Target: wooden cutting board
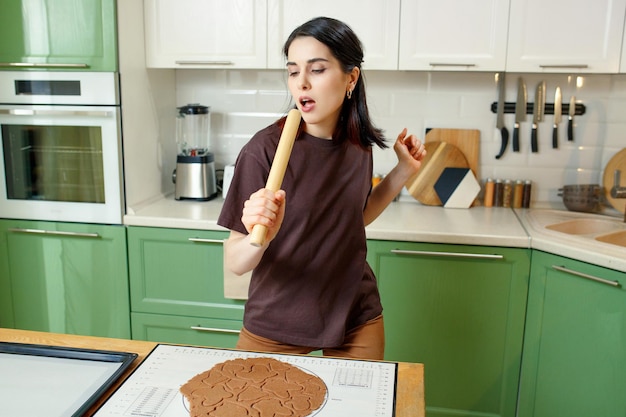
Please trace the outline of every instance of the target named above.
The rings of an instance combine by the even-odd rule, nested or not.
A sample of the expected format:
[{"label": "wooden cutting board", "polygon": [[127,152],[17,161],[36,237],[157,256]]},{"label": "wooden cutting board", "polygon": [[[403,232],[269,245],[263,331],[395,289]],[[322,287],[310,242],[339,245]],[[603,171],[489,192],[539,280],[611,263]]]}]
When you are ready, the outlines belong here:
[{"label": "wooden cutting board", "polygon": [[422,162],[422,166],[416,175],[410,178],[405,185],[410,194],[421,203],[427,205],[443,205],[435,190],[434,186],[445,168],[451,167],[458,168],[470,168],[467,159],[458,147],[449,143],[440,141],[431,141],[424,144],[427,154]]},{"label": "wooden cutting board", "polygon": [[433,142],[445,142],[453,145],[460,149],[467,160],[469,167],[472,171],[477,179],[479,179],[479,163],[480,141],[480,130],[474,129],[428,128],[425,133],[424,143]]},{"label": "wooden cutting board", "polygon": [[610,191],[614,184],[614,170],[621,170],[619,186],[626,187],[626,148],[620,151],[611,158],[604,169],[602,186],[604,186],[606,199],[615,209],[624,214],[626,210],[626,199],[616,199],[610,196]]}]

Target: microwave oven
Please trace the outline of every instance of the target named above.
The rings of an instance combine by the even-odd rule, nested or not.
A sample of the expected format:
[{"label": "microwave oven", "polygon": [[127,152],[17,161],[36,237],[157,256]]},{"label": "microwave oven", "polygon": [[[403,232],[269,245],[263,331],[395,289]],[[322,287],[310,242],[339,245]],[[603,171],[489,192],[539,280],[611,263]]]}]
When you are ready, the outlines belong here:
[{"label": "microwave oven", "polygon": [[124,208],[119,80],[117,73],[77,72],[0,72],[0,181],[0,218],[6,218],[112,224],[121,224]]}]

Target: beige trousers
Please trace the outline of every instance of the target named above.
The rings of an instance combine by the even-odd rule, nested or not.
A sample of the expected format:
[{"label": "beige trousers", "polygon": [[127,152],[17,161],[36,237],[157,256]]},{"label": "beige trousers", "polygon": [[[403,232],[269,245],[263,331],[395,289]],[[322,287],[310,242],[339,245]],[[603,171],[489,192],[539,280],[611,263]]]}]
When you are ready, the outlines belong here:
[{"label": "beige trousers", "polygon": [[[325,356],[359,359],[378,360],[384,360],[384,324],[382,315],[381,315],[350,331],[346,336],[343,345],[332,348],[326,348],[322,349]],[[254,334],[243,328],[240,335],[236,348],[244,350],[292,354],[307,354],[320,349],[313,347],[307,347],[290,345],[268,339]]]}]

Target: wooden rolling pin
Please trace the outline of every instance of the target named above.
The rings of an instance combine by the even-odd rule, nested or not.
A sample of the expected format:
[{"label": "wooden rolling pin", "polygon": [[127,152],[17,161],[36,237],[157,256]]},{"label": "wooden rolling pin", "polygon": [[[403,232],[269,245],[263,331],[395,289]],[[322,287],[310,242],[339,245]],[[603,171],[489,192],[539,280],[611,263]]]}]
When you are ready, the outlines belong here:
[{"label": "wooden rolling pin", "polygon": [[[274,159],[272,163],[266,184],[266,188],[274,192],[278,191],[281,186],[299,126],[301,119],[301,113],[296,109],[291,109],[288,114],[279,141]],[[265,242],[267,231],[267,227],[258,223],[253,228],[250,239],[251,244],[258,247],[262,246]]]}]

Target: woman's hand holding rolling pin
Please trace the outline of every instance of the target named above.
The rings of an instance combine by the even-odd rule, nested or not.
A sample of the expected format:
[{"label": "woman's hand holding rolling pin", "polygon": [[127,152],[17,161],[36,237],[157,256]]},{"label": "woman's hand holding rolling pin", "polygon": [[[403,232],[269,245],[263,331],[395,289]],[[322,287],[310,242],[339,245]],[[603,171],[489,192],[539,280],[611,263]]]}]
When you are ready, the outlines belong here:
[{"label": "woman's hand holding rolling pin", "polygon": [[267,232],[265,244],[268,244],[277,234],[281,226],[284,216],[286,195],[284,190],[273,192],[265,187],[255,192],[250,197],[244,204],[243,214],[241,220],[249,234],[251,233],[254,226],[260,224],[267,227]]}]

